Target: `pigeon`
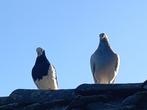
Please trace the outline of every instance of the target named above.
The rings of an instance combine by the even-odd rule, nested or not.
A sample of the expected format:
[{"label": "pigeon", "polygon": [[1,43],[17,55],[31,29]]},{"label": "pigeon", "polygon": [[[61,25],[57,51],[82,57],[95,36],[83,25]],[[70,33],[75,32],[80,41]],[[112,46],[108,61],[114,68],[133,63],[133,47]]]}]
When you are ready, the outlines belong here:
[{"label": "pigeon", "polygon": [[99,36],[100,40],[99,45],[95,52],[91,55],[90,61],[91,69],[93,76],[94,82],[97,84],[110,84],[115,82],[115,79],[119,68],[120,60],[119,55],[114,52],[111,47],[109,43],[108,36],[104,33],[103,33],[99,34]]},{"label": "pigeon", "polygon": [[35,64],[33,68],[32,69],[32,77],[34,81],[34,82],[38,88],[38,89],[47,90],[56,90],[58,89],[58,85],[56,73],[56,69],[55,69],[54,65],[51,64],[48,60],[45,54],[45,50],[39,47],[36,49],[37,55],[37,56]]}]

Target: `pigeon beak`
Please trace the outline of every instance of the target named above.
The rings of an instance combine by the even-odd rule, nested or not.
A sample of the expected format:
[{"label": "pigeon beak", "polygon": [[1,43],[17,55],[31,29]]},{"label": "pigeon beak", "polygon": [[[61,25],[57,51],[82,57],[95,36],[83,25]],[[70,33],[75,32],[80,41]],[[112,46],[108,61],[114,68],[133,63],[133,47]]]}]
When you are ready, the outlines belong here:
[{"label": "pigeon beak", "polygon": [[37,52],[37,55],[40,56],[43,54],[41,52]]}]

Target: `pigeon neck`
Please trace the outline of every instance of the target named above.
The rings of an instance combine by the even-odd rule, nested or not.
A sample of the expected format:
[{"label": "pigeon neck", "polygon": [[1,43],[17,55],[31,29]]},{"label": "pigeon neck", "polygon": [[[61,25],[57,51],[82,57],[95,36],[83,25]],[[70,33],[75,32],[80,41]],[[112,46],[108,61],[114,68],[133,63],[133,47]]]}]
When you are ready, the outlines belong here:
[{"label": "pigeon neck", "polygon": [[103,41],[104,40],[100,40],[99,47],[99,49],[106,50],[111,49],[111,48],[107,40]]},{"label": "pigeon neck", "polygon": [[44,62],[48,62],[49,63],[48,59],[46,58],[45,54],[40,55],[42,56],[38,56],[36,62],[38,62],[38,64]]}]

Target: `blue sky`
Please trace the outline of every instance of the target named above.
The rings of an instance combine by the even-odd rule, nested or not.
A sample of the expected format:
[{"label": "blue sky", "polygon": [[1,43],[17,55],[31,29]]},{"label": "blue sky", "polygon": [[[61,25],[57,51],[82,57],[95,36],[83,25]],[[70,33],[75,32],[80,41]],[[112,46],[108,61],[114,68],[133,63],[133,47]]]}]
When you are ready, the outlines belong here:
[{"label": "blue sky", "polygon": [[83,83],[93,83],[93,80],[90,68],[90,57],[97,47],[98,47],[99,39],[97,35],[102,32],[106,32],[109,37],[110,44],[115,51],[120,55],[121,60],[119,72],[115,83],[123,83],[142,82],[147,79],[147,49],[147,12],[146,14],[147,6],[147,0],[75,0],[2,0],[0,3],[0,51],[1,49],[0,58],[0,96],[5,96],[10,94],[13,90],[21,88],[24,89],[37,89],[32,79],[31,75],[31,71],[36,59],[36,47],[43,47],[46,51],[47,56],[51,63],[53,63],[56,67],[59,85],[60,88],[63,89],[74,88]]}]

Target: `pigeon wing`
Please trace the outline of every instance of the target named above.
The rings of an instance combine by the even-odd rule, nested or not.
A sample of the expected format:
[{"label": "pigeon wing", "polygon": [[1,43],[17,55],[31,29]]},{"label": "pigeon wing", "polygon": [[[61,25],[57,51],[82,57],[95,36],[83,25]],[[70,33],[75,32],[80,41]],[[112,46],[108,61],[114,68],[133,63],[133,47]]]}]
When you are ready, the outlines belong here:
[{"label": "pigeon wing", "polygon": [[57,74],[56,70],[54,65],[51,66],[53,67],[55,74],[55,78],[57,86],[58,88],[59,84],[58,86]]},{"label": "pigeon wing", "polygon": [[97,81],[94,75],[95,73],[95,64],[93,60],[93,56],[91,56],[90,62],[92,74],[94,79],[95,84]]},{"label": "pigeon wing", "polygon": [[119,55],[115,54],[116,56],[115,68],[115,72],[118,72],[119,67],[120,63],[120,59]]},{"label": "pigeon wing", "polygon": [[113,83],[115,82],[115,78],[118,72],[119,67],[120,63],[120,60],[119,55],[115,54],[115,60],[114,69],[115,75],[112,81],[110,82]]}]

